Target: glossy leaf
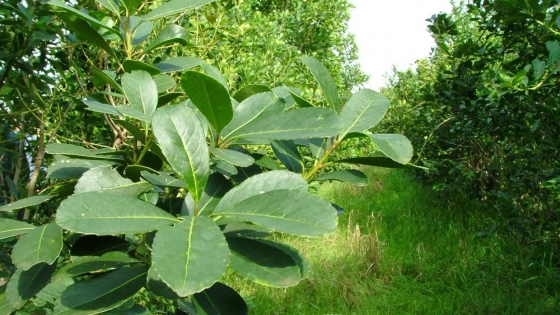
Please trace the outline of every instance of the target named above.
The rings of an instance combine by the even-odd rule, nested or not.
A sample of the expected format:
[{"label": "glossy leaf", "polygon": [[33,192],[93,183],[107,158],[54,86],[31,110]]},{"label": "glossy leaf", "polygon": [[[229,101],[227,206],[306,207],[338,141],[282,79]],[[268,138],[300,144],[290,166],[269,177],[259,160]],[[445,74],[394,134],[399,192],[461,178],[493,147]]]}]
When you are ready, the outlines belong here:
[{"label": "glossy leaf", "polygon": [[91,100],[82,100],[82,101],[87,107],[88,105],[87,110],[89,110],[95,112],[104,113],[113,115],[121,117],[123,117],[123,114],[118,111],[118,109],[108,104],[106,104]]},{"label": "glossy leaf", "polygon": [[347,170],[340,170],[326,173],[313,179],[318,181],[331,180],[340,181],[348,183],[359,186],[367,186],[369,182],[367,177],[362,171],[349,169]]},{"label": "glossy leaf", "polygon": [[250,177],[232,189],[223,197],[218,206],[222,208],[231,206],[251,197],[260,195],[260,194],[276,190],[289,190],[303,192],[307,192],[307,183],[300,175],[287,171],[283,170],[281,171],[272,171],[260,174]]},{"label": "glossy leaf", "polygon": [[363,165],[375,166],[379,167],[394,168],[402,168],[407,166],[386,157],[360,157],[356,158],[351,158],[334,161],[336,163],[345,163]]},{"label": "glossy leaf", "polygon": [[404,135],[396,134],[374,134],[369,136],[380,151],[393,160],[402,164],[407,164],[411,160],[413,152],[413,148],[411,143]]},{"label": "glossy leaf", "polygon": [[25,222],[14,220],[4,218],[0,218],[0,240],[3,239],[27,233],[36,227]]},{"label": "glossy leaf", "polygon": [[227,149],[209,148],[210,153],[214,154],[217,157],[231,164],[242,167],[247,167],[253,164],[254,158],[249,155],[233,150]]},{"label": "glossy leaf", "polygon": [[242,88],[241,90],[237,91],[233,98],[239,102],[241,102],[253,95],[266,92],[271,92],[271,90],[268,86],[256,84],[252,85],[249,85]]},{"label": "glossy leaf", "polygon": [[159,47],[166,46],[175,43],[179,43],[182,45],[187,45],[188,43],[187,39],[188,35],[187,31],[182,27],[178,25],[172,24],[163,28],[157,35],[147,46],[144,50],[144,54]]},{"label": "glossy leaf", "polygon": [[155,65],[153,65],[164,73],[170,72],[187,70],[195,67],[205,62],[199,58],[191,57],[176,57],[172,58],[169,58]]},{"label": "glossy leaf", "polygon": [[162,227],[167,226],[180,221],[168,213],[155,206],[132,197],[113,195],[108,198],[106,193],[102,192],[86,192],[69,197],[61,203],[58,209],[56,219],[56,223],[65,229],[71,231],[84,234],[107,235],[112,235],[130,233],[144,233],[156,230]]},{"label": "glossy leaf", "polygon": [[11,203],[6,204],[0,207],[0,212],[10,211],[24,208],[37,205],[47,201],[52,198],[52,196],[40,195],[38,196],[34,196],[22,199],[19,200]]},{"label": "glossy leaf", "polygon": [[[211,174],[201,197],[198,210],[198,215],[208,216],[212,213],[216,206],[225,194],[233,187],[232,183],[223,176],[217,173]],[[181,212],[182,215],[186,215],[195,216],[195,202],[189,192],[184,200]]]},{"label": "glossy leaf", "polygon": [[275,154],[278,158],[286,167],[289,171],[302,174],[303,170],[304,164],[300,153],[297,147],[293,141],[287,140],[280,140],[276,141],[271,141],[271,146]]},{"label": "glossy leaf", "polygon": [[222,134],[225,139],[230,138],[232,135],[249,126],[259,119],[277,115],[284,111],[284,105],[275,98],[272,93],[260,93],[252,96],[246,99],[235,108],[231,122],[223,129]]},{"label": "glossy leaf", "polygon": [[100,256],[104,254],[109,252],[120,251],[128,251],[130,245],[127,241],[120,237],[112,236],[82,235],[77,241],[75,241],[71,248],[70,256]]},{"label": "glossy leaf", "polygon": [[146,17],[146,19],[153,20],[157,20],[165,17],[197,8],[204,5],[216,1],[214,0],[172,0],[157,7],[149,13]]},{"label": "glossy leaf", "polygon": [[[168,75],[158,75],[153,78],[154,82],[155,81],[158,93],[162,93],[169,89],[173,88],[174,87],[176,83],[173,77],[172,77]],[[159,98],[158,100],[158,106],[159,104]]]},{"label": "glossy leaf", "polygon": [[72,262],[60,268],[52,278],[53,283],[84,274],[104,272],[124,267],[133,264],[141,263],[139,261],[130,257],[127,253],[119,252],[110,252],[100,256],[87,256],[74,258]]},{"label": "glossy leaf", "polygon": [[281,114],[257,119],[240,127],[226,136],[227,140],[243,138],[252,138],[278,140],[288,140],[336,136],[341,129],[340,118],[334,111],[324,108],[303,108],[297,110],[285,112]]},{"label": "glossy leaf", "polygon": [[53,273],[56,267],[56,263],[49,265],[44,263],[40,263],[27,270],[18,269],[10,279],[7,285],[6,292],[6,297],[12,306],[17,309],[23,307],[28,300],[32,298],[48,284]]},{"label": "glossy leaf", "polygon": [[328,104],[332,109],[338,113],[340,113],[340,102],[338,97],[338,93],[335,81],[334,80],[326,67],[314,58],[310,57],[301,57],[300,59],[309,69],[320,86],[326,98]]},{"label": "glossy leaf", "polygon": [[228,86],[227,81],[224,76],[217,67],[210,65],[205,62],[204,62],[200,64],[200,65],[205,73],[209,76],[213,78],[222,84],[226,90],[229,90]]},{"label": "glossy leaf", "polygon": [[163,173],[156,174],[146,171],[141,171],[141,175],[149,182],[157,186],[168,187],[185,188],[186,186],[185,182],[174,177]]},{"label": "glossy leaf", "polygon": [[233,110],[230,97],[228,92],[220,82],[211,77],[199,72],[193,71],[186,71],[181,78],[181,85],[189,98],[205,117],[212,126],[219,132],[230,122],[233,116]]},{"label": "glossy leaf", "polygon": [[267,192],[254,196],[233,204],[225,201],[227,196],[234,192],[233,188],[222,200],[215,209],[213,215],[233,219],[240,221],[247,221],[280,232],[298,235],[315,237],[322,236],[332,233],[336,230],[337,224],[337,216],[336,211],[329,203],[314,195],[304,192],[284,189]]},{"label": "glossy leaf", "polygon": [[154,116],[154,133],[158,141],[160,147],[167,160],[174,170],[181,175],[194,199],[198,203],[207,181],[210,173],[209,156],[208,149],[203,129],[194,111],[185,104],[179,104],[177,105],[169,105],[158,109]]},{"label": "glossy leaf", "polygon": [[147,288],[151,291],[150,292],[156,295],[172,300],[178,299],[179,297],[171,288],[160,279],[156,272],[154,268],[150,268],[148,272]]},{"label": "glossy leaf", "polygon": [[350,99],[340,112],[343,128],[339,136],[343,137],[349,133],[354,132],[363,132],[375,126],[383,117],[389,107],[389,100],[384,96],[372,90],[366,89],[362,89],[352,95]]},{"label": "glossy leaf", "polygon": [[117,164],[114,162],[103,160],[95,160],[77,159],[69,158],[65,156],[61,155],[56,155],[55,160],[49,165],[48,170],[47,178],[56,179],[60,179],[79,178],[84,173],[88,170],[97,167],[111,165]]},{"label": "glossy leaf", "polygon": [[244,300],[235,290],[219,282],[217,282],[209,288],[199,293],[194,294],[191,299],[192,299],[195,309],[200,315],[204,314],[209,315],[248,315],[248,308]]},{"label": "glossy leaf", "polygon": [[143,119],[148,122],[152,121],[152,116],[157,107],[158,97],[157,87],[155,81],[151,78],[150,74],[144,71],[132,71],[132,74],[126,73],[122,76],[122,87],[131,107],[138,111],[147,118]]},{"label": "glossy leaf", "polygon": [[294,93],[290,92],[290,93],[292,97],[296,103],[300,108],[312,107],[316,107],[308,101],[299,96]]},{"label": "glossy leaf", "polygon": [[142,193],[151,189],[154,186],[148,182],[143,181],[134,183],[130,179],[124,178],[115,170],[110,167],[99,167],[86,171],[80,178],[75,188],[75,192],[76,194],[95,191],[103,192],[112,195],[117,195],[135,197]]},{"label": "glossy leaf", "polygon": [[144,267],[126,267],[86,280],[79,281],[69,286],[62,294],[60,298],[55,305],[52,315],[65,315],[78,314],[83,315],[90,314],[94,314],[113,309],[124,303],[136,294],[145,285],[148,268]]},{"label": "glossy leaf", "polygon": [[288,287],[297,284],[301,278],[300,269],[291,256],[278,248],[265,243],[260,242],[259,240],[246,238],[228,238],[227,241],[231,252],[230,267],[244,277],[254,282],[264,285],[276,287]]},{"label": "glossy leaf", "polygon": [[161,70],[158,69],[153,66],[146,63],[140,61],[127,59],[123,63],[123,67],[126,72],[130,73],[133,71],[143,71],[148,72],[151,76],[157,75],[161,73]]},{"label": "glossy leaf", "polygon": [[[183,223],[161,229],[157,232],[153,243],[152,260],[152,265],[160,279],[180,296],[185,297],[201,291],[209,287],[219,279],[225,271],[229,261],[229,251],[226,240],[217,225],[210,218],[197,216],[198,217],[185,217]],[[176,253],[184,253],[179,255]]]},{"label": "glossy leaf", "polygon": [[52,264],[58,258],[63,246],[62,229],[53,223],[37,227],[21,237],[14,247],[12,253],[12,261],[20,269],[26,270],[40,263]]}]

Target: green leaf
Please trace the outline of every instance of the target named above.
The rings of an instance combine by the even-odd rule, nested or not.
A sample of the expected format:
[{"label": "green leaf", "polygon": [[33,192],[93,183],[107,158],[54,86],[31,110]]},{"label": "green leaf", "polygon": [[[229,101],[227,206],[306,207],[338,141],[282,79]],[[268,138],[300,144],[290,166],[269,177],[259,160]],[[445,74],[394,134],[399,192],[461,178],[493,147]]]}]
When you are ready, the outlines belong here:
[{"label": "green leaf", "polygon": [[90,256],[94,255],[97,256],[102,255],[109,252],[120,251],[129,251],[130,244],[121,237],[113,236],[84,235],[79,237],[77,241],[73,244],[70,252],[71,256]]},{"label": "green leaf", "polygon": [[223,85],[226,90],[229,90],[228,86],[227,81],[223,75],[218,68],[204,62],[199,66],[201,66],[204,72],[205,73],[209,76],[215,79]]},{"label": "green leaf", "polygon": [[180,13],[197,8],[204,5],[216,1],[214,0],[172,0],[159,6],[150,12],[146,17],[146,19],[151,20],[157,20],[167,16],[175,14]]},{"label": "green leaf", "polygon": [[294,93],[290,92],[290,94],[296,103],[300,108],[312,107],[316,107],[315,106],[306,100],[302,98]]},{"label": "green leaf", "polygon": [[374,134],[369,136],[373,141],[380,151],[393,160],[402,164],[407,164],[411,160],[413,152],[413,148],[411,143],[405,136],[398,134]]},{"label": "green leaf", "polygon": [[234,111],[232,120],[230,122],[222,131],[224,138],[228,138],[232,135],[249,126],[259,119],[263,119],[267,117],[278,115],[284,111],[284,105],[274,97],[272,93],[261,93],[252,96],[246,99],[237,106]]},{"label": "green leaf", "polygon": [[132,74],[125,73],[122,77],[122,87],[131,107],[142,113],[142,115],[146,117],[146,122],[151,122],[153,113],[156,111],[158,99],[158,93],[156,84],[148,72],[142,71],[132,71]]},{"label": "green leaf", "polygon": [[560,44],[556,41],[547,41],[546,44],[546,48],[548,49],[549,53],[548,65],[551,66],[558,62],[560,59]]},{"label": "green leaf", "polygon": [[342,170],[326,173],[313,179],[318,181],[331,180],[340,181],[349,183],[353,185],[362,186],[367,186],[369,183],[367,176],[363,172],[356,170],[348,169],[350,170]]},{"label": "green leaf", "polygon": [[163,95],[158,98],[158,108],[163,106],[173,101],[179,97],[184,96],[184,94],[179,92],[170,92],[172,93],[167,93]]},{"label": "green leaf", "polygon": [[27,270],[18,269],[10,279],[7,285],[6,292],[6,298],[14,308],[18,309],[24,306],[28,300],[35,296],[39,292],[49,283],[52,275],[56,268],[56,263],[50,265],[43,263],[34,266]]},{"label": "green leaf", "polygon": [[64,13],[60,12],[57,15],[68,27],[75,31],[79,34],[88,42],[106,51],[112,58],[118,59],[118,58],[115,52],[102,36],[92,27],[88,23],[83,20],[78,18],[71,13]]},{"label": "green leaf", "polygon": [[106,70],[101,70],[94,68],[91,69],[93,77],[99,80],[104,84],[108,84],[120,92],[123,93],[123,91],[121,87],[115,80],[110,71]]},{"label": "green leaf", "polygon": [[145,143],[146,141],[144,132],[143,132],[134,124],[125,120],[113,120],[115,123],[125,128],[134,138],[142,143]]},{"label": "green leaf", "polygon": [[278,248],[265,243],[260,242],[259,240],[246,238],[228,238],[227,241],[232,254],[230,260],[230,267],[244,277],[254,282],[264,285],[276,287],[287,287],[295,285],[300,281],[301,275],[299,267],[291,256]]},{"label": "green leaf", "polygon": [[254,196],[257,196],[264,193],[276,190],[290,190],[302,192],[307,192],[307,183],[300,175],[287,171],[284,170],[280,171],[272,171],[252,176],[231,190],[223,197],[218,206],[223,208],[228,207]]},{"label": "green leaf", "polygon": [[0,315],[11,315],[14,310],[14,308],[8,300],[7,301],[6,294],[0,294]]},{"label": "green leaf", "polygon": [[337,90],[336,84],[334,80],[326,67],[317,60],[311,57],[301,57],[302,62],[307,66],[320,86],[327,100],[328,105],[335,111],[340,114],[340,103]]},{"label": "green leaf", "polygon": [[526,74],[527,76],[527,71],[525,70],[522,70],[518,71],[512,80],[512,85],[515,86],[527,79]]},{"label": "green leaf", "polygon": [[175,43],[179,43],[182,45],[187,45],[188,32],[182,27],[178,25],[172,24],[163,28],[157,35],[147,46],[144,50],[144,53],[147,53],[159,47],[166,46]]},{"label": "green leaf", "polygon": [[113,315],[150,315],[152,314],[146,307],[136,304],[129,308],[125,308],[119,309],[121,308],[111,310],[104,313],[102,314]]},{"label": "green leaf", "polygon": [[191,298],[193,302],[196,312],[201,315],[203,314],[212,315],[224,315],[228,314],[235,315],[248,315],[248,308],[244,300],[235,290],[219,282],[217,282],[209,288],[199,293],[195,293]]},{"label": "green leaf", "polygon": [[40,263],[53,264],[60,254],[63,246],[62,233],[62,228],[53,223],[37,227],[21,237],[14,247],[12,253],[12,259],[14,264],[20,269],[27,270]]},{"label": "green leaf", "polygon": [[186,186],[185,182],[174,177],[163,173],[155,174],[146,171],[142,171],[141,174],[146,180],[153,184],[157,186],[168,187],[185,188]]},{"label": "green leaf", "polygon": [[96,191],[103,192],[112,195],[117,195],[135,197],[146,191],[150,190],[154,186],[148,182],[143,181],[135,183],[128,179],[124,178],[115,170],[107,166],[94,168],[85,172],[80,178],[75,188],[75,194]]},{"label": "green leaf", "polygon": [[351,158],[334,161],[334,163],[345,163],[363,165],[375,166],[379,167],[392,168],[403,168],[407,166],[393,160],[393,159],[386,157],[360,157],[356,158]]},{"label": "green leaf", "polygon": [[67,287],[76,282],[72,278],[68,278],[63,281],[60,281],[55,283],[51,282],[38,293],[35,297],[43,300],[48,303],[55,304],[57,299],[59,299],[63,291],[67,289]]},{"label": "green leaf", "polygon": [[79,178],[83,173],[92,168],[109,165],[113,165],[118,163],[102,160],[73,159],[62,155],[55,155],[55,161],[49,165],[48,170],[47,178],[56,179],[60,179]]},{"label": "green leaf", "polygon": [[107,9],[114,13],[117,17],[120,13],[119,6],[118,2],[114,0],[96,0],[96,2],[97,2]]},{"label": "green leaf", "polygon": [[533,75],[535,80],[536,80],[540,79],[545,72],[546,70],[546,62],[543,61],[538,59],[534,59],[532,62],[533,70]]},{"label": "green leaf", "polygon": [[148,73],[153,76],[157,75],[161,73],[161,70],[153,66],[146,63],[140,61],[127,59],[123,63],[123,67],[126,72],[130,73],[135,70],[144,71]]},{"label": "green leaf", "polygon": [[181,175],[194,199],[198,203],[207,181],[210,173],[209,156],[208,149],[203,129],[194,111],[185,104],[180,104],[176,105],[169,105],[158,109],[154,115],[153,127],[155,135],[162,151],[172,168]]},{"label": "green leaf", "polygon": [[293,141],[287,140],[279,140],[275,141],[271,141],[271,144],[273,151],[278,158],[286,167],[289,171],[302,174],[303,170],[304,164],[300,153],[297,147]]},{"label": "green leaf", "polygon": [[[70,157],[76,157],[94,159],[120,160],[122,159],[109,156],[105,154],[99,154],[99,152],[91,151],[82,147],[74,145],[69,144],[57,143],[47,145],[46,149],[47,153],[51,154],[55,154],[62,155]],[[101,153],[107,153],[106,151]]]},{"label": "green leaf", "polygon": [[0,240],[14,236],[24,234],[34,229],[36,227],[32,225],[21,221],[2,218],[0,218]]},{"label": "green leaf", "polygon": [[83,103],[87,106],[89,106],[85,109],[95,112],[104,113],[113,115],[121,117],[123,117],[123,114],[118,111],[118,109],[110,105],[101,103],[93,100],[82,100]]},{"label": "green leaf", "polygon": [[135,295],[145,285],[148,268],[144,267],[126,267],[86,280],[79,281],[71,285],[62,293],[61,297],[55,305],[52,315],[60,315],[81,314],[85,315],[94,314],[113,309],[124,303]]},{"label": "green leaf", "polygon": [[338,134],[341,128],[341,124],[340,117],[334,111],[324,108],[302,108],[277,115],[256,119],[242,126],[228,134],[224,139],[229,141],[241,138],[250,138],[280,140],[286,140],[316,138],[334,136]]},{"label": "green leaf", "polygon": [[[157,89],[158,93],[162,93],[169,89],[173,88],[174,87],[176,83],[173,77],[172,77],[168,75],[158,75],[153,78],[153,79],[156,84]],[[158,103],[159,105],[159,101],[158,99]]]},{"label": "green leaf", "polygon": [[9,203],[0,207],[0,212],[10,211],[24,208],[40,204],[52,198],[52,196],[40,195],[38,196],[34,196],[22,199],[19,200],[11,203]]},{"label": "green leaf", "polygon": [[107,235],[115,235],[129,233],[147,233],[180,221],[170,214],[151,204],[139,200],[133,197],[114,195],[107,197],[107,194],[103,192],[87,192],[71,196],[62,202],[58,209],[56,219],[57,224],[67,230],[84,234]]},{"label": "green leaf", "polygon": [[127,253],[119,252],[110,252],[100,256],[86,256],[74,258],[72,262],[59,269],[53,277],[52,282],[54,283],[85,274],[94,273],[105,272],[133,264],[141,263],[140,261],[130,257]]},{"label": "green leaf", "polygon": [[366,89],[362,89],[352,95],[350,99],[341,111],[341,117],[343,128],[341,134],[342,139],[347,134],[353,132],[363,132],[375,126],[383,117],[389,107],[389,100],[384,96],[372,90]]},{"label": "green leaf", "polygon": [[233,188],[222,200],[215,209],[213,215],[216,216],[221,216],[239,221],[248,221],[278,232],[286,233],[304,236],[317,237],[326,235],[335,232],[337,225],[337,215],[336,211],[329,203],[314,195],[304,192],[284,189],[267,192],[254,196],[233,204],[224,201],[234,190]]},{"label": "green leaf", "polygon": [[156,295],[161,296],[169,300],[175,300],[180,297],[164,283],[159,277],[156,273],[154,268],[150,268],[148,272],[147,288],[153,293]]},{"label": "green leaf", "polygon": [[173,57],[175,58],[170,58],[163,61],[154,66],[164,73],[170,72],[187,70],[195,67],[200,65],[205,62],[199,58],[191,57]]},{"label": "green leaf", "polygon": [[115,29],[104,23],[74,8],[67,5],[59,0],[49,0],[48,4],[59,8],[73,15],[77,18],[93,24],[103,28],[114,34],[118,35],[120,38],[120,33]]},{"label": "green leaf", "polygon": [[[212,213],[216,206],[225,194],[233,187],[232,183],[223,176],[217,173],[210,174],[210,176],[200,200],[198,207],[198,214],[201,215],[208,216]],[[196,207],[193,197],[188,193],[184,200],[181,212],[182,215],[186,215],[195,216],[195,207]]]},{"label": "green leaf", "polygon": [[233,97],[233,98],[239,102],[241,102],[246,99],[253,95],[266,92],[271,92],[271,90],[268,86],[256,84],[252,85],[250,85],[246,86],[237,92],[236,93]]},{"label": "green leaf", "polygon": [[152,260],[152,265],[160,279],[180,296],[185,297],[201,291],[211,286],[224,274],[229,261],[229,250],[225,238],[217,225],[210,218],[197,216],[198,217],[185,217],[184,222],[175,226],[163,228],[157,232],[153,243]]},{"label": "green leaf", "polygon": [[273,246],[283,251],[291,256],[298,266],[300,271],[300,278],[303,279],[308,278],[311,273],[311,266],[309,262],[303,258],[300,252],[296,249],[286,244],[264,239],[259,239],[259,243],[260,242]]},{"label": "green leaf", "polygon": [[122,18],[121,25],[126,26],[126,29],[131,36],[132,42],[133,45],[137,45],[141,43],[147,39],[150,35],[152,31],[153,27],[153,23],[150,21],[138,16],[131,16]]},{"label": "green leaf", "polygon": [[189,98],[205,117],[212,126],[219,132],[230,122],[233,116],[233,110],[229,93],[220,82],[211,77],[199,72],[193,71],[186,71],[181,78],[181,85]]},{"label": "green leaf", "polygon": [[296,102],[292,95],[293,92],[297,96],[301,95],[301,91],[299,89],[291,87],[283,86],[279,86],[272,89],[273,93],[278,97],[280,101],[284,103],[285,107],[285,110],[289,109],[296,105]]},{"label": "green leaf", "polygon": [[242,167],[248,167],[254,163],[254,158],[249,155],[234,150],[226,149],[213,148],[209,148],[210,153],[214,154],[217,157],[231,164]]}]

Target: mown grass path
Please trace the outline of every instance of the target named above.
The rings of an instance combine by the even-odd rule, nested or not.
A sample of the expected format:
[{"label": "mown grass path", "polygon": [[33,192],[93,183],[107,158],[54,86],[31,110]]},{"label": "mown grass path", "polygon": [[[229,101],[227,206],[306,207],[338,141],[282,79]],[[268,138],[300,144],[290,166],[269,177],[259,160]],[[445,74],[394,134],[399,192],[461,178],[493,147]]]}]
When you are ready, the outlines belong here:
[{"label": "mown grass path", "polygon": [[553,265],[558,258],[516,240],[500,230],[487,236],[480,236],[480,232],[494,223],[482,205],[469,201],[452,204],[441,199],[434,192],[418,183],[404,172],[392,170],[369,169],[370,185],[366,187],[356,187],[337,183],[324,185],[318,190],[321,196],[342,206],[347,211],[340,217],[338,233],[322,239],[286,238],[287,242],[301,250],[312,263],[314,272],[312,276],[295,287],[286,289],[267,288],[241,280],[235,285],[254,305],[251,314],[356,314],[360,315],[377,314],[560,314],[560,268]]}]

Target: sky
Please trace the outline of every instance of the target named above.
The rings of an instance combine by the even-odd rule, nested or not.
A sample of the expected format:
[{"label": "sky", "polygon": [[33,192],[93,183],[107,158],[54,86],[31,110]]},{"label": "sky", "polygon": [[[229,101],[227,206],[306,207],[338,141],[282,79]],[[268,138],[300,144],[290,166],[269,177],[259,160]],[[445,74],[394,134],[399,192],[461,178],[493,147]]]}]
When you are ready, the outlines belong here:
[{"label": "sky", "polygon": [[371,77],[366,87],[376,90],[385,85],[384,75],[391,71],[393,64],[400,70],[405,70],[413,66],[415,60],[428,57],[432,48],[435,44],[427,29],[428,22],[424,21],[436,13],[451,11],[450,0],[349,0],[356,7],[351,10],[351,18],[349,22],[349,32],[355,35],[355,39],[359,50],[359,60],[362,70]]}]

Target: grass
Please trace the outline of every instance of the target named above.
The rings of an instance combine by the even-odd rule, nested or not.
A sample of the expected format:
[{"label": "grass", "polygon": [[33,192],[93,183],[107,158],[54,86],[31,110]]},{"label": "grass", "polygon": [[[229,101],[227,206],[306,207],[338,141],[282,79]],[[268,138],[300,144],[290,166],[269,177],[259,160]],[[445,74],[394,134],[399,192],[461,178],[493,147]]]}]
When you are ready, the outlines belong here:
[{"label": "grass", "polygon": [[453,204],[440,200],[435,193],[415,182],[405,173],[392,170],[369,169],[370,185],[364,188],[340,184],[325,184],[318,190],[321,196],[342,206],[346,211],[339,219],[339,229],[335,234],[321,239],[282,237],[283,241],[299,249],[312,264],[313,274],[297,286],[284,289],[263,287],[238,278],[234,286],[254,304],[251,314],[265,315],[270,314],[431,314],[560,314],[560,270],[554,262],[560,260],[552,254],[543,252],[497,233],[486,237],[476,236],[479,231],[492,224],[483,206],[469,201]]}]

